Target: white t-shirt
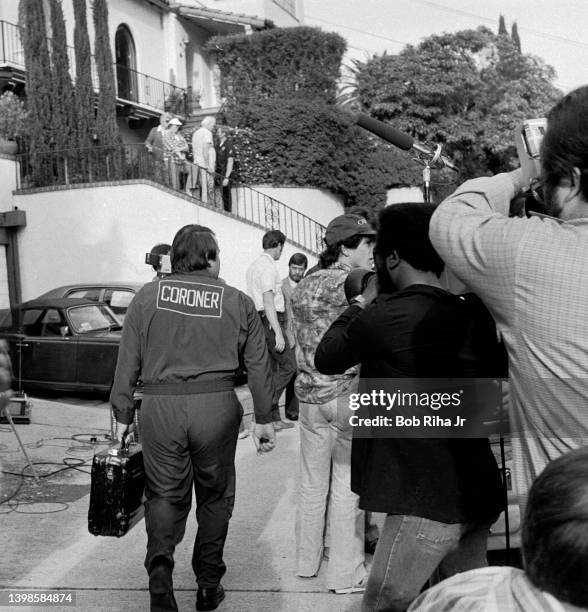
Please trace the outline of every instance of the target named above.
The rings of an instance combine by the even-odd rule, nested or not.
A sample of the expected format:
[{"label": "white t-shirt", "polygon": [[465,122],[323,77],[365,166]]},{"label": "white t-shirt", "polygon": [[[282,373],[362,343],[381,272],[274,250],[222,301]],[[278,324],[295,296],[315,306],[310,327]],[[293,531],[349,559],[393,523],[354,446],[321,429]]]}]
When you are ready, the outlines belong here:
[{"label": "white t-shirt", "polygon": [[263,299],[263,293],[273,290],[275,307],[277,312],[284,312],[285,308],[284,296],[282,290],[282,283],[278,269],[272,257],[266,253],[262,253],[258,259],[254,261],[248,269],[246,274],[247,292],[254,302],[255,308],[259,311],[264,310]]},{"label": "white t-shirt", "polygon": [[[192,148],[194,163],[203,168],[208,168],[210,163],[214,162],[214,157],[210,158],[210,153],[214,153],[213,137],[211,131],[204,127],[201,127],[195,131],[192,137]],[[209,144],[209,154],[208,159],[204,159],[204,145]]]}]

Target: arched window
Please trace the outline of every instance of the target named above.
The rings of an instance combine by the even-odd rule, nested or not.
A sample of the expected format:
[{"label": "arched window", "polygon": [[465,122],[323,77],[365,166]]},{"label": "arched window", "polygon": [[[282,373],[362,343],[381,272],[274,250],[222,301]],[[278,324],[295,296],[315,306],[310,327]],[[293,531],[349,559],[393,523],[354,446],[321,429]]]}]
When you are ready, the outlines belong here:
[{"label": "arched window", "polygon": [[115,37],[116,66],[117,82],[117,96],[123,99],[133,101],[138,101],[135,45],[131,33],[126,25],[120,25],[117,29]]}]

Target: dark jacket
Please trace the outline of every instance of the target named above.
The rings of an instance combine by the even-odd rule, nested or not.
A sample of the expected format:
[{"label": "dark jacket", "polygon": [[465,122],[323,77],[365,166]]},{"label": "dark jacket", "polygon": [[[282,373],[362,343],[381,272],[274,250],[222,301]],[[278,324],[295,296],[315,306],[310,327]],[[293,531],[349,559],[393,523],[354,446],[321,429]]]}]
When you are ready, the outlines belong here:
[{"label": "dark jacket", "polygon": [[145,385],[168,383],[178,385],[204,380],[233,379],[238,369],[241,357],[247,369],[249,386],[253,397],[256,422],[262,424],[271,422],[271,408],[273,392],[273,379],[262,322],[251,299],[241,291],[201,271],[183,274],[174,274],[147,284],[136,294],[126,314],[113,387],[110,398],[117,420],[122,423],[131,423],[133,411],[133,390],[139,376]]},{"label": "dark jacket", "polygon": [[[349,307],[333,324],[324,336],[316,351],[315,366],[326,375],[340,372],[357,363],[361,363],[359,392],[367,392],[384,381],[401,378],[440,379],[493,376],[482,356],[487,348],[496,344],[493,328],[468,301],[437,288],[426,285],[414,285],[393,294],[380,294],[375,302],[363,310],[356,306]],[[503,506],[503,492],[499,470],[487,439],[473,438],[469,439],[386,437],[361,438],[354,435],[352,451],[352,488],[359,496],[362,509],[386,513],[414,515],[446,523],[478,522],[495,519]]]}]

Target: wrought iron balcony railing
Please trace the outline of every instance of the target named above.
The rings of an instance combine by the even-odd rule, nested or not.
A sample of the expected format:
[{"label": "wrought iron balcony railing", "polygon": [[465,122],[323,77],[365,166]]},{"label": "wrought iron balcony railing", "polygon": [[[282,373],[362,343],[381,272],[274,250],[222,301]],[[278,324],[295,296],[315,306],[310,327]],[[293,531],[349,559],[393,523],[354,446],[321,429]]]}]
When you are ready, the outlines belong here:
[{"label": "wrought iron balcony railing", "polygon": [[21,28],[14,24],[0,20],[0,35],[1,39],[0,50],[0,63],[3,64],[11,65],[17,68],[24,69],[25,65],[24,58],[24,52],[21,41],[20,34]]},{"label": "wrought iron balcony railing", "polygon": [[[146,74],[141,73],[127,66],[115,63],[114,68],[116,77],[117,95],[119,101],[148,107],[159,112],[166,110],[178,114],[187,114],[187,98],[185,89]],[[12,66],[25,71],[24,53],[21,41],[21,26],[0,20],[0,65]],[[74,82],[76,76],[74,47],[68,45],[68,56],[71,75]],[[95,90],[98,91],[99,85],[94,56],[92,55],[91,60],[92,82]]]},{"label": "wrought iron balcony railing", "polygon": [[[163,161],[147,151],[143,144],[113,146],[95,146],[90,148],[36,152],[17,155],[17,189],[88,184],[112,181],[147,179],[182,193],[192,193],[190,187],[196,184],[196,177],[199,171],[197,167],[185,161],[176,163],[171,160]],[[232,205],[231,215],[267,229],[280,229],[293,243],[317,255],[322,249],[325,228],[314,220],[271,197],[246,185],[234,183],[231,187]],[[212,173],[206,173],[206,179],[209,186],[206,202],[201,201],[199,190],[192,196],[195,203],[219,210],[223,208],[220,187],[223,177]]]}]

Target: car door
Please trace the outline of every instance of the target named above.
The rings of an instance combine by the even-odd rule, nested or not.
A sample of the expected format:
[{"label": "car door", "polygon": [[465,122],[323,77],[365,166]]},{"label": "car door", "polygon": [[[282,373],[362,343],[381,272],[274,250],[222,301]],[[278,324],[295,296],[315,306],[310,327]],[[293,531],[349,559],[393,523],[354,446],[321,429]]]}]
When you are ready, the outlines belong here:
[{"label": "car door", "polygon": [[98,391],[108,391],[112,383],[117,360],[120,335],[110,332],[109,325],[118,323],[113,313],[100,304],[93,306],[88,305],[68,309],[68,318],[72,327],[77,333],[77,361],[76,380],[80,388]]},{"label": "car door", "polygon": [[66,323],[59,309],[52,308],[36,309],[23,312],[23,327],[24,337],[20,343],[20,367],[23,383],[26,389],[26,383],[46,388],[61,388],[75,386],[77,351],[76,339],[68,335],[62,335],[62,329]]}]

